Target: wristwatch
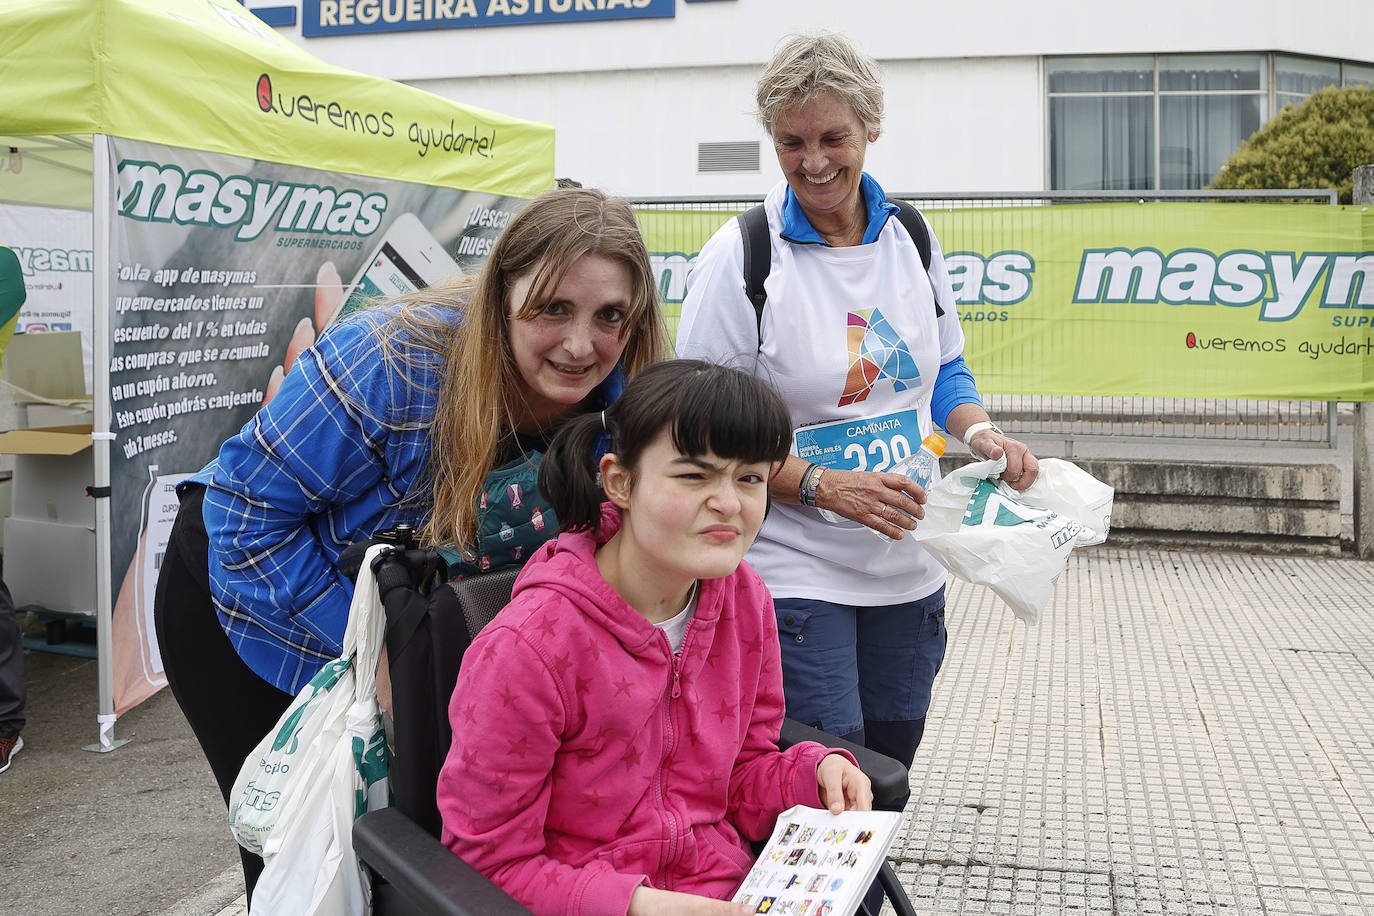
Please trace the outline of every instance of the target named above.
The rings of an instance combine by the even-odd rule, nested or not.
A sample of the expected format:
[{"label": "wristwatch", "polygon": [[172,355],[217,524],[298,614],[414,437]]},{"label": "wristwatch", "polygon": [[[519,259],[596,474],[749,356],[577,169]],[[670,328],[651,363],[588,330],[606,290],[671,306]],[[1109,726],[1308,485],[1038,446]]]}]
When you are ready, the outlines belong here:
[{"label": "wristwatch", "polygon": [[971,449],[971,439],[979,432],[990,429],[1005,438],[1005,433],[994,423],[990,421],[981,421],[973,424],[966,429],[962,439],[965,445]]}]

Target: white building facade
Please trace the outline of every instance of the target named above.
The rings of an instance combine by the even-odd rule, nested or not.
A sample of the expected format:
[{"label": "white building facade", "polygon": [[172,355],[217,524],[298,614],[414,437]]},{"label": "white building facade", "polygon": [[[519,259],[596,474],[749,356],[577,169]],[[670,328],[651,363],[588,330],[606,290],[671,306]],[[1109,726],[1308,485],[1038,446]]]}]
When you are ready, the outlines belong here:
[{"label": "white building facade", "polygon": [[883,66],[887,113],[882,138],[870,147],[866,167],[891,192],[1007,191],[1200,188],[1237,145],[1284,106],[1326,85],[1374,84],[1374,2],[1313,0],[1298,7],[1275,0],[1205,3],[1163,0],[1148,4],[1107,4],[1070,0],[937,4],[907,0],[297,0],[247,0],[247,5],[288,37],[330,63],[403,82],[467,104],[552,124],[557,130],[557,174],[631,197],[760,195],[781,176],[773,152],[753,112],[753,82],[779,38],[790,32],[830,29],[848,34]]}]

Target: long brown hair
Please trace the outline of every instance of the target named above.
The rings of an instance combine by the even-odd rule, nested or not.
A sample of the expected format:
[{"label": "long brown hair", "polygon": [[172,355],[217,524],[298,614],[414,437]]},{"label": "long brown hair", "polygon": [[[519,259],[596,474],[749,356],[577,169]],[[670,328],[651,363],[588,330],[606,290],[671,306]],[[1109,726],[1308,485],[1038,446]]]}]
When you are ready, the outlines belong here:
[{"label": "long brown hair", "polygon": [[[625,342],[620,363],[628,378],[665,357],[666,328],[647,251],[632,210],[625,201],[594,189],[562,188],[546,193],[525,206],[502,231],[479,275],[465,278],[403,298],[390,328],[381,335],[388,357],[399,355],[396,347],[386,342],[403,337],[444,357],[431,433],[427,472],[432,492],[432,512],[426,531],[431,543],[475,547],[478,524],[478,503],[502,438],[511,432],[522,413],[520,378],[510,346],[510,292],[516,281],[535,270],[527,298],[515,311],[515,318],[525,320],[538,316],[547,306],[572,264],[589,253],[625,264],[632,279],[632,295],[619,338]],[[462,313],[456,321],[450,308]]]}]

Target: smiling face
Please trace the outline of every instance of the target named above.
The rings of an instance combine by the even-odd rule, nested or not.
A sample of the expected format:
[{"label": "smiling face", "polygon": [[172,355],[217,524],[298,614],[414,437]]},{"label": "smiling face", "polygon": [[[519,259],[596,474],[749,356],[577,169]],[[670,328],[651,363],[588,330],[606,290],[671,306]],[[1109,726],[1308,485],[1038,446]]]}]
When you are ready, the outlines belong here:
[{"label": "smiling face", "polygon": [[846,219],[863,210],[860,183],[867,144],[876,138],[876,134],[870,135],[850,105],[831,93],[822,93],[783,113],[774,124],[772,134],[778,161],[788,183],[804,211],[813,223]]},{"label": "smiling face", "polygon": [[631,272],[621,261],[590,253],[574,261],[546,304],[537,315],[523,319],[515,317],[525,302],[539,270],[538,264],[511,285],[508,307],[510,316],[510,346],[519,377],[525,408],[520,426],[544,426],[564,415],[585,399],[615,367],[626,344],[620,337],[633,294]]},{"label": "smiling face", "polygon": [[621,568],[662,584],[670,593],[687,589],[695,579],[719,578],[733,573],[757,535],[766,512],[769,463],[720,458],[712,453],[688,457],[677,450],[666,427],[642,452],[634,473],[620,464],[614,454],[605,456],[600,464],[605,495],[623,511],[623,527],[617,535]]}]

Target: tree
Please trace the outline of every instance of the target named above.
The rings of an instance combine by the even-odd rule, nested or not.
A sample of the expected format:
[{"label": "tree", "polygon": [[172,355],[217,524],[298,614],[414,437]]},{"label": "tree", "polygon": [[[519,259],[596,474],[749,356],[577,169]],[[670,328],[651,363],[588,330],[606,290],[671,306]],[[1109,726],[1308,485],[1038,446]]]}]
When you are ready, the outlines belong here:
[{"label": "tree", "polygon": [[1213,179],[1212,189],[1338,188],[1341,203],[1352,203],[1352,172],[1357,166],[1374,164],[1374,86],[1352,86],[1343,88],[1329,87],[1311,95],[1300,105],[1286,104],[1282,111],[1241,144]]}]

